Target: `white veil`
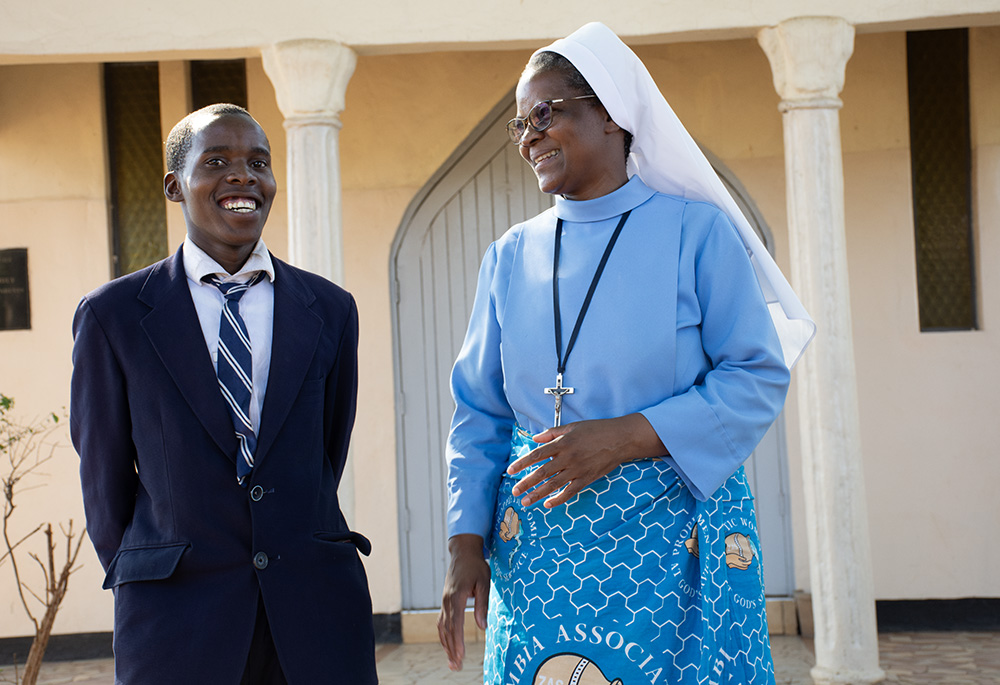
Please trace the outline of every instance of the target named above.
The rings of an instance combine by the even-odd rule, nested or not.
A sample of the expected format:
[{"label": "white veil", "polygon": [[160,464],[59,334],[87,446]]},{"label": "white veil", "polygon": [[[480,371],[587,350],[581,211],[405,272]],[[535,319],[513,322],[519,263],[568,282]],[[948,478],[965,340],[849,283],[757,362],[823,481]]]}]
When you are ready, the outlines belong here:
[{"label": "white veil", "polygon": [[783,275],[711,165],[664,98],[641,60],[604,24],[592,22],[541,50],[558,53],[567,58],[587,80],[615,123],[633,135],[628,167],[630,176],[635,173],[652,189],[667,194],[710,202],[724,211],[735,225],[747,248],[781,343],[785,363],[792,368],[815,333],[816,327]]}]

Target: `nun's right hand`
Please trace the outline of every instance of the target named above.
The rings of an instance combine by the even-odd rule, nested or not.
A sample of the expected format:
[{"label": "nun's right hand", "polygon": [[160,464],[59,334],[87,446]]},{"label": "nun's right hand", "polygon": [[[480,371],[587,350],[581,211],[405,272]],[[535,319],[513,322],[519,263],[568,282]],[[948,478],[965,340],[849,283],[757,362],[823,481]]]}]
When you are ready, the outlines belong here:
[{"label": "nun's right hand", "polygon": [[437,624],[440,641],[448,656],[449,668],[454,671],[461,670],[465,655],[464,628],[465,613],[468,597],[474,597],[474,617],[479,628],[485,630],[489,596],[490,570],[483,554],[484,539],[480,536],[472,534],[460,534],[449,539],[450,562],[445,581],[441,609]]}]

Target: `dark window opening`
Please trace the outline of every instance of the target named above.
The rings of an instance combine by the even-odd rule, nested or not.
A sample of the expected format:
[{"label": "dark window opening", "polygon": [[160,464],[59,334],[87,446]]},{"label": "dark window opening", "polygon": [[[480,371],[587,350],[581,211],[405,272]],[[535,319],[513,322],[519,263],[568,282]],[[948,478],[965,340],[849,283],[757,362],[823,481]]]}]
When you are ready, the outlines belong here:
[{"label": "dark window opening", "polygon": [[964,29],[912,32],[907,34],[907,49],[910,143],[920,329],[926,331],[966,330],[977,328],[972,219],[972,182],[968,51],[968,32]]},{"label": "dark window opening", "polygon": [[193,111],[209,105],[219,103],[231,103],[247,108],[247,88],[245,59],[229,60],[195,61],[190,62],[190,78]]},{"label": "dark window opening", "polygon": [[136,271],[165,257],[168,249],[165,202],[162,185],[164,171],[161,135],[158,66],[155,62],[132,64],[106,64],[104,68],[105,99],[109,156],[110,191],[114,275],[118,276]]}]

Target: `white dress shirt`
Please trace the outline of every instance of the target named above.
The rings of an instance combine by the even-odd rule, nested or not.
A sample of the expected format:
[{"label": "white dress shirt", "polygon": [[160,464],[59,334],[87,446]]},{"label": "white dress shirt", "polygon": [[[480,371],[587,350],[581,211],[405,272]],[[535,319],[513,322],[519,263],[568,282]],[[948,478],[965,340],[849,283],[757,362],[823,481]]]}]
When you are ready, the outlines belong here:
[{"label": "white dress shirt", "polygon": [[268,378],[272,343],[274,294],[273,283],[275,276],[270,255],[262,239],[258,241],[252,253],[240,271],[231,275],[187,236],[183,245],[183,261],[189,287],[213,366],[217,369],[220,324],[225,298],[217,287],[201,280],[208,275],[214,275],[224,282],[242,282],[250,280],[260,271],[266,272],[268,277],[249,289],[241,298],[239,309],[251,339],[252,355],[252,389],[250,407],[250,420],[255,433],[259,433],[260,419]]}]

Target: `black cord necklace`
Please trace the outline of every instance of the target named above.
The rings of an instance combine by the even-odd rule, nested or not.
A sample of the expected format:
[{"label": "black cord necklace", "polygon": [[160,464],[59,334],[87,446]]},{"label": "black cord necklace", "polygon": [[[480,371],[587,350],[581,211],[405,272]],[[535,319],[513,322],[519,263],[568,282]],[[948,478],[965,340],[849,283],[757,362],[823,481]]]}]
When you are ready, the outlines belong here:
[{"label": "black cord necklace", "polygon": [[623,214],[607,245],[593,278],[577,319],[565,352],[562,351],[562,335],[558,280],[558,274],[563,220],[558,218],[555,233],[553,275],[553,294],[555,339],[557,356],[557,374],[555,387],[544,388],[544,393],[554,395],[555,405],[554,427],[561,425],[561,416],[563,396],[575,393],[575,387],[563,387],[563,376],[569,356],[572,350],[604,269],[617,240],[630,214],[631,209]]}]

